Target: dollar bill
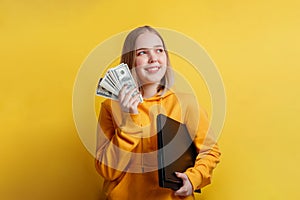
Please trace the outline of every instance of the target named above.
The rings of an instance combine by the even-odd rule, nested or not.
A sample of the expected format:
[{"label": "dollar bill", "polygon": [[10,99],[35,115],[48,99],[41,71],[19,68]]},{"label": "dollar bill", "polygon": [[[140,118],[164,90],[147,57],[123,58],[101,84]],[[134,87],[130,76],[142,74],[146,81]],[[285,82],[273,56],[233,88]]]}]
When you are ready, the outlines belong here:
[{"label": "dollar bill", "polygon": [[113,83],[119,92],[121,89],[121,83],[119,83],[117,78],[113,72],[111,71],[113,70],[109,70],[107,73],[108,73],[108,77],[110,77],[110,79]]},{"label": "dollar bill", "polygon": [[[126,85],[126,92],[128,92],[133,89],[137,87],[136,83],[133,78],[127,64],[121,63],[121,64],[115,67],[108,70],[104,77],[99,80],[96,93],[96,95],[111,99],[118,100],[118,96],[121,89]],[[132,96],[139,95],[139,101],[143,103],[143,99],[142,96],[137,89],[133,94]]]},{"label": "dollar bill", "polygon": [[100,82],[99,86],[103,88],[104,88],[112,93],[117,96],[118,96],[119,92],[118,88],[117,88],[111,80],[111,78],[106,74],[102,80]]},{"label": "dollar bill", "polygon": [[115,95],[111,92],[100,86],[100,82],[104,79],[101,78],[99,82],[97,87],[96,94],[97,96],[101,96],[107,98],[115,100],[118,100],[118,96]]},{"label": "dollar bill", "polygon": [[[125,84],[126,86],[126,92],[127,92],[135,88],[137,88],[136,84],[127,65],[128,64],[121,63],[118,67],[114,68],[111,70],[114,74],[118,81],[121,85],[121,89]],[[139,98],[140,102],[144,101],[143,100],[141,95],[139,93]],[[134,96],[138,94],[138,90],[134,92],[132,96]]]}]

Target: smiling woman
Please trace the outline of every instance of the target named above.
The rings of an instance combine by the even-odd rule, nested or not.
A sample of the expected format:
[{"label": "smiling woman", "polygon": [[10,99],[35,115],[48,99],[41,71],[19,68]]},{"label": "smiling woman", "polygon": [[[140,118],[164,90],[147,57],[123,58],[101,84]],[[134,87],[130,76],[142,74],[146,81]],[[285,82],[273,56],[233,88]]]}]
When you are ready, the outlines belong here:
[{"label": "smiling woman", "polygon": [[[161,40],[156,34],[149,32],[145,32],[138,37],[136,41],[136,52],[135,65],[136,65],[135,69],[140,81],[142,88],[144,88],[143,92],[143,96],[146,98],[152,97],[157,91],[159,85],[165,74],[167,67],[167,58],[165,50]],[[150,93],[146,94],[145,92],[150,92]]]},{"label": "smiling woman", "polygon": [[[140,27],[129,33],[125,40],[122,53],[121,62],[127,63],[132,72],[133,78],[134,76],[139,86],[139,90],[142,92],[144,99],[152,96],[159,90],[167,88],[172,86],[173,82],[173,74],[170,65],[169,55],[165,44],[163,39],[159,33],[154,29],[148,26]],[[146,87],[150,87],[149,86],[153,88],[145,91]],[[152,92],[146,95],[145,92]]]},{"label": "smiling woman", "polygon": [[[104,184],[103,189],[107,199],[160,199],[164,200],[173,199],[194,199],[193,191],[198,190],[209,184],[211,180],[212,172],[219,161],[220,152],[216,143],[216,138],[208,131],[209,123],[208,117],[203,108],[199,106],[194,94],[180,93],[172,91],[173,79],[172,68],[170,64],[168,52],[163,40],[159,33],[154,28],[147,26],[143,26],[135,29],[128,34],[125,40],[122,53],[121,63],[126,63],[129,67],[133,76],[138,84],[138,88],[134,88],[128,91],[125,86],[121,89],[117,101],[109,99],[102,102],[99,117],[96,153],[96,166],[97,170],[104,179]],[[163,188],[159,186],[158,174],[157,150],[157,134],[156,119],[159,114],[164,114],[177,121],[186,124],[197,150],[198,154],[194,165],[182,172],[176,172],[176,176],[182,180],[182,185],[178,190],[174,191],[168,188]],[[141,103],[138,99],[140,92],[145,100]],[[133,95],[135,91],[137,94]]]},{"label": "smiling woman", "polygon": [[[182,80],[187,80],[198,100],[208,112],[215,132],[221,132],[218,142],[222,150],[222,162],[214,172],[212,184],[202,190],[202,195],[195,194],[195,199],[223,200],[300,199],[299,182],[300,178],[299,123],[300,103],[300,56],[300,0],[274,1],[269,0],[239,1],[189,1],[153,0],[147,4],[131,0],[124,1],[84,0],[53,0],[49,1],[31,0],[24,1],[14,0],[0,0],[0,49],[1,59],[0,88],[1,92],[0,109],[1,124],[0,129],[0,199],[7,200],[25,199],[42,200],[89,200],[102,199],[98,197],[103,179],[96,174],[93,162],[95,151],[95,132],[100,103],[95,106],[102,98],[95,97],[95,86],[100,75],[108,67],[117,66],[121,53],[121,46],[127,34],[127,30],[146,23],[154,25],[165,40],[175,76],[175,81],[172,89],[186,91]],[[125,188],[120,178],[115,181],[115,191],[125,196],[120,190]],[[222,84],[216,84],[221,79],[224,83],[227,99],[219,106],[224,98],[218,92],[223,89]],[[139,180],[135,179],[132,183],[139,193]],[[150,189],[153,180],[143,176]],[[220,78],[209,74],[219,70]],[[217,67],[213,68],[208,60],[212,58]],[[222,131],[223,118],[219,116],[226,116],[226,122]]]}]

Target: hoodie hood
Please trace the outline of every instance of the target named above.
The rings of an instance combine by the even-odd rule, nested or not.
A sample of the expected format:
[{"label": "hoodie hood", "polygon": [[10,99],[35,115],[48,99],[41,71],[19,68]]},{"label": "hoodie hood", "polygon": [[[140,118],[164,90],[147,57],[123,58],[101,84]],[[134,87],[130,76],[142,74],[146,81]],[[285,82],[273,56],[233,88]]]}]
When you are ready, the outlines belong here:
[{"label": "hoodie hood", "polygon": [[174,94],[174,92],[169,89],[170,90],[167,90],[164,94],[160,95],[161,94],[157,94],[154,96],[143,100],[147,102],[155,101],[159,101],[169,96]]}]

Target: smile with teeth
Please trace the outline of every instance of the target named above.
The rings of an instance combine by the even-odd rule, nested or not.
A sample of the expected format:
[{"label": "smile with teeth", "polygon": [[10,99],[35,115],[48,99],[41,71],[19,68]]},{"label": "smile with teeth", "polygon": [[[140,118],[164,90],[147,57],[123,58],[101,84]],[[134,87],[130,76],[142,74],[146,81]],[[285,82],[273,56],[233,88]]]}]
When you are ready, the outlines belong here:
[{"label": "smile with teeth", "polygon": [[160,69],[160,66],[155,66],[151,67],[145,68],[146,71],[151,73],[156,72]]}]

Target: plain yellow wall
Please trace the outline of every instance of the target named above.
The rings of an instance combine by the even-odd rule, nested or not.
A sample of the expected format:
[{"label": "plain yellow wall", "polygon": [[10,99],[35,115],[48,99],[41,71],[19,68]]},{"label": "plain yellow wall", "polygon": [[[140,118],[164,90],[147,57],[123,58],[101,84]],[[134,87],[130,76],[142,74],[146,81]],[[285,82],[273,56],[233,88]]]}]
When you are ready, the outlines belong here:
[{"label": "plain yellow wall", "polygon": [[89,53],[101,42],[113,35],[145,24],[179,31],[194,39],[205,48],[216,64],[223,78],[227,97],[227,117],[219,142],[222,152],[221,162],[215,171],[212,184],[204,189],[202,194],[196,197],[200,200],[300,199],[300,193],[298,188],[300,177],[299,169],[300,91],[299,87],[300,81],[299,57],[300,47],[300,8],[299,1],[294,0],[278,1],[265,0],[239,1],[198,1],[194,0],[178,1],[165,0],[141,1],[128,1],[64,0],[41,1],[1,0],[0,5],[0,50],[1,62],[0,85],[1,96],[0,103],[1,118],[0,135],[0,199],[6,200],[19,199],[68,199],[89,200],[98,199],[100,191],[101,181],[94,168],[93,158],[81,143],[74,125],[72,113],[72,97],[73,85],[80,66]]}]

